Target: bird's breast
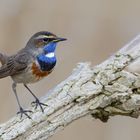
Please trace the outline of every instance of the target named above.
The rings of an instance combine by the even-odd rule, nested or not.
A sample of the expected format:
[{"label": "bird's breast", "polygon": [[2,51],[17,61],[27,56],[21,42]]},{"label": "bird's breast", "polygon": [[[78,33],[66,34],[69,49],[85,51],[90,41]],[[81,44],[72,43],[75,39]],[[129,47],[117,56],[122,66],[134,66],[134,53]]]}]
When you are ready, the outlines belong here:
[{"label": "bird's breast", "polygon": [[12,76],[12,79],[17,83],[24,83],[24,84],[37,82],[38,81],[47,76],[51,73],[56,63],[56,58],[51,55],[53,54],[49,54],[49,56],[41,55],[38,56],[36,60],[32,61],[25,70],[18,74]]},{"label": "bird's breast", "polygon": [[36,63],[35,62],[32,64],[31,71],[32,69],[32,73],[38,80],[48,75],[52,72],[52,68],[50,71],[42,71]]},{"label": "bird's breast", "polygon": [[15,83],[22,83],[26,84],[30,83],[34,83],[42,79],[47,76],[51,73],[53,69],[49,71],[44,71],[40,70],[39,66],[34,62],[28,66],[26,70],[21,73],[11,76]]}]

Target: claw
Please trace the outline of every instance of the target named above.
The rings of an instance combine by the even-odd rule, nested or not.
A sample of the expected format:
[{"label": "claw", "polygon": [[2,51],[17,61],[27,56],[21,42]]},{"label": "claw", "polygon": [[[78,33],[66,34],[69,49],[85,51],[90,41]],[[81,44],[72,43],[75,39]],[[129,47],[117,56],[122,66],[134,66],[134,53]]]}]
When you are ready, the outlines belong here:
[{"label": "claw", "polygon": [[48,106],[48,105],[43,103],[38,100],[40,99],[37,99],[31,103],[34,107],[35,104],[35,109],[37,109],[38,105],[43,113],[44,113],[44,110],[42,106]]},{"label": "claw", "polygon": [[29,110],[25,110],[21,107],[20,106],[20,111],[16,113],[19,114],[20,114],[20,120],[23,116],[23,115],[27,116],[29,119],[33,119],[26,113],[31,113],[33,112]]}]

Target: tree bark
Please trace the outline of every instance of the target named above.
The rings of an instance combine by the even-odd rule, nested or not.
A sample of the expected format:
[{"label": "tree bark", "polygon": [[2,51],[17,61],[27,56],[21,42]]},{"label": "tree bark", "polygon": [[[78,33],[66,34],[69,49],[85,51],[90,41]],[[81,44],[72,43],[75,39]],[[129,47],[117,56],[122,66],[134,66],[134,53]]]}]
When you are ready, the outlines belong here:
[{"label": "tree bark", "polygon": [[24,117],[20,120],[19,116],[12,117],[9,121],[4,123],[0,125],[0,140],[9,140],[13,139],[18,140],[42,140],[47,139],[58,131],[64,129],[67,125],[80,118],[89,115],[106,123],[110,116],[120,115],[132,117],[137,118],[140,113],[140,77],[139,73],[133,73],[135,72],[130,70],[136,66],[139,70],[140,66],[138,62],[137,65],[132,65],[135,61],[140,62],[140,36],[138,36],[128,44],[121,49],[114,55],[99,65],[93,67],[88,63],[80,63],[77,67],[67,79],[58,85],[43,97],[42,101],[48,105],[45,109],[45,111],[43,114],[40,109],[35,110],[33,107],[28,108],[34,112],[30,115],[32,119]]}]

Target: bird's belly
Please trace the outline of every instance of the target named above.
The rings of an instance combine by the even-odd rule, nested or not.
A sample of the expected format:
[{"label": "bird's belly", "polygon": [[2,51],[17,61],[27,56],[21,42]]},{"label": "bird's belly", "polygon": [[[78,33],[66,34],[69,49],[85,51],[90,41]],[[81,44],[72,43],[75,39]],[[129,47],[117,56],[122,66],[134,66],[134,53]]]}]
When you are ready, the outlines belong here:
[{"label": "bird's belly", "polygon": [[30,67],[27,68],[29,69],[24,70],[26,71],[12,76],[12,80],[13,78],[14,82],[19,83],[25,83],[23,84],[33,83],[38,81],[42,79],[51,73],[51,71],[41,71],[34,62]]},{"label": "bird's belly", "polygon": [[38,79],[34,74],[33,76],[32,72],[25,72],[27,73],[23,73],[17,74],[13,76],[12,75],[12,79],[13,79],[15,83],[24,83],[24,84],[37,82],[38,81],[42,79]]}]

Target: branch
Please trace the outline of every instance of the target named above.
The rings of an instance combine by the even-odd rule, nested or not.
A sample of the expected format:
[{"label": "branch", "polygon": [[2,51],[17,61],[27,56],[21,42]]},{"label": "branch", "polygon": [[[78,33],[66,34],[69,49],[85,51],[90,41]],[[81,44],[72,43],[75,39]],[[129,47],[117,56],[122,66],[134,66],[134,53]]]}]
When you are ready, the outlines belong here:
[{"label": "branch", "polygon": [[31,107],[30,109],[34,112],[31,115],[32,120],[25,118],[20,119],[19,116],[15,116],[7,122],[0,125],[0,140],[9,140],[13,139],[18,140],[22,139],[29,140],[39,139],[40,140],[47,139],[58,131],[62,129],[75,120],[88,115],[92,115],[92,117],[97,118],[104,122],[108,120],[110,116],[119,115],[128,116],[137,118],[140,113],[140,77],[138,73],[132,73],[131,69],[131,65],[134,61],[139,60],[140,56],[140,36],[137,37],[113,56],[101,64],[94,67],[87,63],[82,63],[78,64],[77,68],[73,71],[72,75],[49,92],[46,96],[42,98],[42,101],[48,105],[45,109],[44,115],[39,109],[35,110]]}]

